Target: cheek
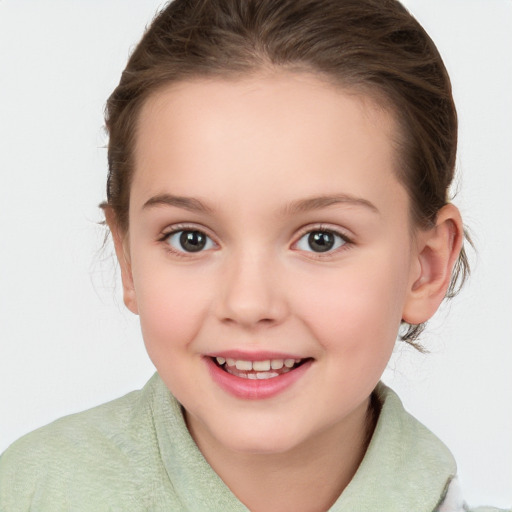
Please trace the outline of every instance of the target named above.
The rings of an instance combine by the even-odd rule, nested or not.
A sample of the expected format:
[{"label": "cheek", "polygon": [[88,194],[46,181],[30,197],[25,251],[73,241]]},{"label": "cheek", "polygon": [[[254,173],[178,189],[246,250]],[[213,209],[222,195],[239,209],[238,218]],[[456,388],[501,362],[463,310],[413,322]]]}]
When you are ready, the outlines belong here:
[{"label": "cheek", "polygon": [[323,347],[331,352],[336,352],[351,360],[355,358],[361,360],[361,365],[382,364],[381,359],[388,358],[396,340],[406,294],[406,275],[404,277],[405,259],[382,258],[376,263],[375,258],[358,258],[356,262],[339,270],[316,275],[310,287],[302,287],[303,291],[309,288],[309,293],[296,294],[303,298],[296,304],[301,311],[300,315]]},{"label": "cheek", "polygon": [[178,351],[187,347],[196,335],[208,310],[209,300],[208,289],[203,276],[185,272],[164,262],[163,264],[144,265],[134,268],[134,283],[143,337],[149,354],[156,366],[156,359],[163,357],[170,351]]}]

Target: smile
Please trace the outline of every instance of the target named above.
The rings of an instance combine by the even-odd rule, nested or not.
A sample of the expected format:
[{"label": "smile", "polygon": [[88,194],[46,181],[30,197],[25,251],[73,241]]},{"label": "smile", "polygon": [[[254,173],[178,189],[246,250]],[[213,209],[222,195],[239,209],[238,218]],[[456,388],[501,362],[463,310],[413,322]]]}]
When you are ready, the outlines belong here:
[{"label": "smile", "polygon": [[270,359],[259,361],[254,361],[220,357],[215,357],[217,364],[227,372],[238,377],[255,380],[262,380],[274,378],[290,371],[297,366],[301,364],[302,359]]},{"label": "smile", "polygon": [[214,381],[231,394],[239,398],[254,399],[269,398],[285,390],[304,375],[313,362],[312,358],[275,358],[253,360],[241,358],[218,356],[210,356],[205,358]]}]

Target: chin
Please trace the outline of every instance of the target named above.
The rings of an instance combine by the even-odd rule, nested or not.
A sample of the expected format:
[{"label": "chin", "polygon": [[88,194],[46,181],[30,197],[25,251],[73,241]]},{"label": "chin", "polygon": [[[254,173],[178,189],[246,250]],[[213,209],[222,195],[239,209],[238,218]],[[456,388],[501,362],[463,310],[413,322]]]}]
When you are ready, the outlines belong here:
[{"label": "chin", "polygon": [[256,436],[251,439],[236,439],[230,438],[229,444],[232,451],[239,453],[244,453],[250,455],[276,455],[289,452],[298,445],[289,439],[290,438],[284,439],[280,438],[276,439],[267,437]]},{"label": "chin", "polygon": [[254,455],[275,455],[289,452],[297,448],[307,442],[308,437],[307,432],[298,432],[293,428],[288,428],[292,425],[280,425],[275,422],[264,422],[256,423],[245,426],[233,424],[229,430],[222,430],[217,438],[227,449],[239,453],[244,453]]}]

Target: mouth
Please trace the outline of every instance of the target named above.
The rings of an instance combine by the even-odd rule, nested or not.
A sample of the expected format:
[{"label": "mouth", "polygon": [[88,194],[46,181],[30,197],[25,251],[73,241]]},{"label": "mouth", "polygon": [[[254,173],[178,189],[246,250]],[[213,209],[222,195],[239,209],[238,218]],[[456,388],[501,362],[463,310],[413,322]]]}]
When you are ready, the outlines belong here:
[{"label": "mouth", "polygon": [[297,369],[307,362],[313,360],[310,358],[294,359],[290,358],[282,359],[251,360],[237,359],[226,357],[217,356],[210,358],[216,366],[226,372],[236,377],[252,380],[264,380],[273,379]]},{"label": "mouth", "polygon": [[271,353],[248,354],[234,350],[225,353],[209,354],[204,358],[212,380],[225,391],[238,399],[251,400],[269,399],[282,393],[294,386],[300,381],[302,382],[314,362],[314,358],[299,358],[295,355]]}]

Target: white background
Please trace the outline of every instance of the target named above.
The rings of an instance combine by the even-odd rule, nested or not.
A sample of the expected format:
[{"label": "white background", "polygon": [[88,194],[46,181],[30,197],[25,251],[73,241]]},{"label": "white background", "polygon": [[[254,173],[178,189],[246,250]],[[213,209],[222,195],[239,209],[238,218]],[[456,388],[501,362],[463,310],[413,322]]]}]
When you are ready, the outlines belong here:
[{"label": "white background", "polygon": [[[140,337],[137,318],[124,310],[110,245],[101,250],[104,233],[97,204],[105,198],[106,155],[102,113],[105,100],[116,85],[129,53],[162,1],[156,0],[0,0],[0,451],[23,434],[58,417],[99,404],[142,386],[153,372]],[[434,319],[423,341],[432,353],[424,356],[399,347],[384,378],[398,391],[408,409],[445,441],[455,455],[468,503],[507,506],[512,504],[512,210],[512,2],[508,0],[408,0],[406,4],[435,39],[451,74],[460,115],[459,192],[456,200],[479,248],[470,285]]]}]

